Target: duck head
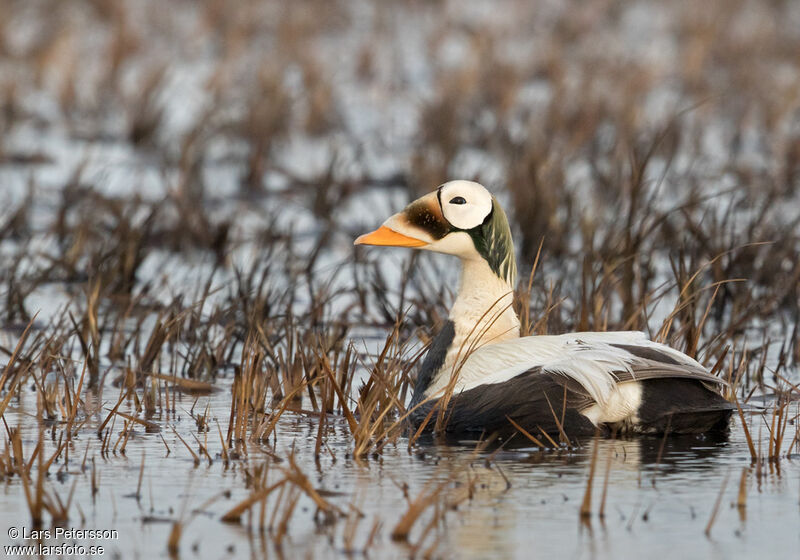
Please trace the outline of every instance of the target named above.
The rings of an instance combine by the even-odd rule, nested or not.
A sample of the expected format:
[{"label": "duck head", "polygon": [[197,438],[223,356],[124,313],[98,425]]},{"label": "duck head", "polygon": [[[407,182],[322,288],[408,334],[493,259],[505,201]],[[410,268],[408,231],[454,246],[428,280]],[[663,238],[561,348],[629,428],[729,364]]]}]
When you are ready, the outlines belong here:
[{"label": "duck head", "polygon": [[514,286],[516,271],[513,243],[507,217],[497,201],[486,188],[476,182],[457,180],[445,183],[432,192],[414,201],[403,210],[387,219],[377,230],[358,237],[355,241],[356,245],[367,245],[408,247],[454,255],[465,261],[484,260],[492,271],[509,286]]}]

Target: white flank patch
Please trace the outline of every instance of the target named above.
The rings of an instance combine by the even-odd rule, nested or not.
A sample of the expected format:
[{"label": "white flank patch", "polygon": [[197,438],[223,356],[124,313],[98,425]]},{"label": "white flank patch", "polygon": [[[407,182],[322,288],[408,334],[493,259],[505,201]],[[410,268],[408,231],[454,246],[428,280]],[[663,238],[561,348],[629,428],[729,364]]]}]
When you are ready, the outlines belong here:
[{"label": "white flank patch", "polygon": [[617,384],[604,405],[596,404],[580,412],[585,416],[596,426],[605,423],[615,423],[627,420],[635,422],[638,409],[641,404],[643,389],[640,383],[634,381]]}]

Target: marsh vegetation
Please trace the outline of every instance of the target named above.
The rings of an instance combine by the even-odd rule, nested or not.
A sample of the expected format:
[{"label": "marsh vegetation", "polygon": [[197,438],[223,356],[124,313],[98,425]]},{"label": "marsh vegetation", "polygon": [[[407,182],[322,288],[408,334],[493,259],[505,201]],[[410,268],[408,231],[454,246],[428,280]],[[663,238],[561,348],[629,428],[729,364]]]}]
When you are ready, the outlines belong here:
[{"label": "marsh vegetation", "polygon": [[[275,2],[68,0],[59,2],[0,0],[0,411],[2,418],[0,518],[5,526],[114,528],[122,535],[108,547],[121,556],[241,556],[527,557],[527,552],[622,557],[633,552],[787,556],[798,546],[800,259],[800,6],[790,2],[499,2]],[[355,249],[351,241],[410,200],[453,177],[478,180],[494,190],[511,217],[521,271],[515,304],[528,334],[636,328],[689,354],[729,381],[726,397],[740,406],[730,435],[719,440],[702,437],[533,441],[521,434],[511,440],[456,441],[409,432],[403,423],[418,361],[456,293],[457,269],[446,257]]]}]

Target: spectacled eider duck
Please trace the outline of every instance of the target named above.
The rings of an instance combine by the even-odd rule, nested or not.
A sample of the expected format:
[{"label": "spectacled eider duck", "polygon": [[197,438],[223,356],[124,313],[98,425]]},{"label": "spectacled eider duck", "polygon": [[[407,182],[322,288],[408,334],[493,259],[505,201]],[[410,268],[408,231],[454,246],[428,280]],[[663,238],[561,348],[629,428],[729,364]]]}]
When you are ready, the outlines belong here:
[{"label": "spectacled eider duck", "polygon": [[458,180],[445,183],[435,191],[411,203],[403,211],[390,217],[379,229],[359,237],[354,244],[411,247],[459,256],[462,266],[460,288],[447,321],[433,341],[419,370],[410,407],[410,418],[415,425],[427,422],[426,430],[435,424],[437,410],[445,408],[446,432],[514,433],[512,421],[531,434],[565,434],[570,437],[614,430],[618,433],[696,433],[726,429],[733,406],[715,390],[725,383],[692,358],[672,348],[649,340],[640,332],[586,332],[549,336],[520,336],[520,322],[512,307],[516,268],[512,238],[506,215],[493,196],[479,183]]}]

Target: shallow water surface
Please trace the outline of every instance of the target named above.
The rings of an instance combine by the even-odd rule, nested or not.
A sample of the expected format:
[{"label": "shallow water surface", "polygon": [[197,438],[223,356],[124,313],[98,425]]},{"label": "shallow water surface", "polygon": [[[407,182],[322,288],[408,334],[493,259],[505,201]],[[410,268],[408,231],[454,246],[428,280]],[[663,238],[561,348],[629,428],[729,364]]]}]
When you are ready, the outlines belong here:
[{"label": "shallow water surface", "polygon": [[[159,422],[161,433],[147,433],[138,425],[127,443],[126,453],[101,456],[101,440],[93,433],[108,412],[93,416],[73,443],[68,466],[60,459],[51,469],[45,488],[65,500],[74,484],[73,504],[65,527],[118,530],[118,540],[76,540],[76,544],[105,546],[106,557],[137,558],[168,556],[167,542],[175,520],[184,522],[177,555],[185,558],[260,557],[334,557],[349,551],[359,552],[371,539],[366,553],[374,557],[407,557],[416,553],[448,558],[528,557],[613,558],[655,557],[724,558],[760,555],[769,558],[795,558],[800,542],[800,472],[795,455],[775,466],[751,466],[746,440],[737,420],[727,438],[692,437],[612,439],[597,438],[571,450],[543,451],[517,440],[476,451],[477,441],[421,442],[410,452],[403,438],[379,455],[358,461],[351,457],[352,442],[342,419],[333,417],[324,431],[328,447],[317,461],[313,454],[319,419],[308,414],[285,412],[269,445],[248,444],[247,455],[224,463],[216,423],[227,429],[231,385],[222,380],[222,390],[195,402],[194,413],[208,405],[211,431],[201,434],[190,414],[195,398],[179,396],[176,414]],[[238,524],[222,523],[221,516],[250,494],[248,481],[255,469],[268,466],[267,481],[277,480],[293,449],[298,467],[325,498],[343,511],[326,524],[307,495],[300,497],[279,546],[276,542],[277,527],[259,531],[259,505]],[[32,528],[20,477],[7,478],[0,499],[0,522],[4,527]],[[391,532],[417,496],[431,494],[439,482],[444,487],[412,527],[408,543],[392,540]],[[5,418],[10,427],[20,424],[26,449],[32,449],[38,436],[35,422],[26,421],[31,407],[35,408],[35,393],[28,392]],[[591,517],[582,521],[579,515],[594,447],[598,447]],[[206,445],[213,460],[203,459],[197,466],[171,427],[196,450],[195,436]],[[742,475],[746,485],[746,508],[736,507]],[[274,493],[266,502],[267,517],[280,510]],[[92,497],[92,461],[100,475],[97,495]],[[3,544],[36,544],[35,540],[11,539],[4,533]],[[140,500],[135,498],[143,454],[144,462]],[[719,507],[708,537],[704,534],[719,497]],[[603,519],[599,517],[607,467],[608,475]],[[760,415],[750,415],[750,426],[758,434]],[[45,457],[51,456],[56,444],[48,439]],[[113,437],[121,432],[118,417]],[[45,539],[40,542],[52,545],[59,541]]]}]

